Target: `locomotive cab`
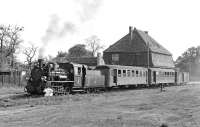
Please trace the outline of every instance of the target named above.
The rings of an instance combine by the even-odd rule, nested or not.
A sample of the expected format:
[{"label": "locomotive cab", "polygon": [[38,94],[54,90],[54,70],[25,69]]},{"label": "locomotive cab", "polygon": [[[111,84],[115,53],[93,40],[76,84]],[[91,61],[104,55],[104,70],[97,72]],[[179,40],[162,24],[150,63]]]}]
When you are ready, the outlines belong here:
[{"label": "locomotive cab", "polygon": [[78,64],[72,63],[59,63],[59,66],[66,71],[67,75],[69,81],[73,81],[74,82],[73,87],[78,87],[80,88],[85,86],[85,82],[86,70],[87,66],[85,65]]}]

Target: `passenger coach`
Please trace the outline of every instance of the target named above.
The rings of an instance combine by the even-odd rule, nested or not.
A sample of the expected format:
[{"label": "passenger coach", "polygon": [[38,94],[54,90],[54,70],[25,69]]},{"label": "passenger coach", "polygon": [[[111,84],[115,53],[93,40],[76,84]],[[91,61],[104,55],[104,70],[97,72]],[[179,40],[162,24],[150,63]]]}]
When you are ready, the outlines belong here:
[{"label": "passenger coach", "polygon": [[144,85],[147,84],[147,69],[142,67],[123,66],[117,65],[101,65],[96,67],[96,70],[100,70],[105,77],[105,85],[106,87],[125,86],[129,85],[129,86],[133,85],[132,86]]}]

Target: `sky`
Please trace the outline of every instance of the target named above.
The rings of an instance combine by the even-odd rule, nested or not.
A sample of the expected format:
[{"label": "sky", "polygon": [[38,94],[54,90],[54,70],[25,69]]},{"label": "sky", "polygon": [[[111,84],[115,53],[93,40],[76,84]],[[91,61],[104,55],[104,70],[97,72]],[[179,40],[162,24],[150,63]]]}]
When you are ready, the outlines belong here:
[{"label": "sky", "polygon": [[69,48],[76,44],[84,43],[86,38],[96,34],[101,40],[101,44],[106,48],[113,44],[129,32],[129,26],[135,27],[138,29],[145,31],[158,42],[172,53],[174,60],[190,47],[200,45],[200,15],[199,17],[200,9],[200,1],[196,0],[0,0],[1,4],[0,11],[0,24],[9,24],[23,26],[24,30],[21,36],[24,41],[21,45],[21,53],[18,54],[18,59],[22,62],[25,58],[22,53],[24,48],[28,46],[31,43],[38,47],[38,54],[41,53],[44,57],[51,56],[56,56],[58,51],[68,51]]}]

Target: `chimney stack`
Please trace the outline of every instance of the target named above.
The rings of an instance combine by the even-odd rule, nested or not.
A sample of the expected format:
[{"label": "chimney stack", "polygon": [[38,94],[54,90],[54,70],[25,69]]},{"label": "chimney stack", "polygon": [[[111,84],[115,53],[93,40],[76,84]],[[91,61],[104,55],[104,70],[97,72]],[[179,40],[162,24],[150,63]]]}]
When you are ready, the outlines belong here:
[{"label": "chimney stack", "polygon": [[130,42],[132,39],[132,26],[129,26],[129,30],[130,38]]},{"label": "chimney stack", "polygon": [[105,65],[104,61],[101,55],[102,54],[98,52],[97,55],[97,65]]}]

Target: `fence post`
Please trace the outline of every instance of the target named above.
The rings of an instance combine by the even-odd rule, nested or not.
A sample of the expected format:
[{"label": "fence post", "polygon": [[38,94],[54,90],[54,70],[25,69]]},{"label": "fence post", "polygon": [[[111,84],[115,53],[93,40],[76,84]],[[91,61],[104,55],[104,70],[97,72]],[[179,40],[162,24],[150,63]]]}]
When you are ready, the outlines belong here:
[{"label": "fence post", "polygon": [[4,76],[2,73],[2,86],[4,86],[4,78],[3,80]]},{"label": "fence post", "polygon": [[21,86],[21,74],[19,70],[18,72],[19,82],[19,86]]}]

